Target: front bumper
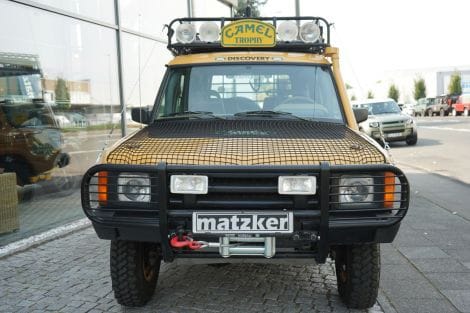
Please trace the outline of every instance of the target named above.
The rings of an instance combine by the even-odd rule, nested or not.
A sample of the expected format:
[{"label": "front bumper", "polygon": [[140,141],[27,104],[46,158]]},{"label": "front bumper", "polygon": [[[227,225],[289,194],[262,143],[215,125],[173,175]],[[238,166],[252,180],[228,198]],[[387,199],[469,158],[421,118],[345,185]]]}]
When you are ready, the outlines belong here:
[{"label": "front bumper", "polygon": [[[330,166],[327,162],[316,166],[178,166],[161,163],[156,166],[112,165],[97,165],[88,170],[82,182],[82,204],[85,214],[90,218],[99,237],[103,239],[157,242],[161,244],[164,261],[171,261],[176,257],[215,257],[213,253],[186,251],[177,251],[169,246],[169,237],[180,230],[192,230],[192,212],[197,211],[210,211],[219,212],[241,210],[245,212],[265,210],[288,210],[294,213],[294,232],[290,234],[269,234],[276,238],[276,246],[280,249],[275,258],[291,257],[296,258],[316,258],[317,262],[324,262],[332,245],[363,243],[391,242],[397,233],[400,223],[407,211],[409,202],[409,186],[405,175],[396,167],[389,165],[353,165]],[[374,178],[374,194],[371,201],[350,209],[341,208],[338,190],[339,182],[338,177],[345,174],[350,175],[369,175]],[[150,177],[151,197],[149,203],[142,203],[117,201],[117,187],[113,192],[112,185],[117,185],[117,174],[124,173],[148,173]],[[309,196],[298,195],[290,196],[277,194],[277,187],[272,184],[281,175],[305,175],[305,174],[317,176],[317,195]],[[207,175],[209,179],[209,193],[205,195],[177,195],[169,193],[169,177],[174,174],[188,174]],[[394,174],[396,189],[393,208],[385,208],[379,197],[384,194],[382,176],[385,172]],[[104,182],[99,180],[98,173],[105,173],[107,185],[112,186],[106,192],[109,197],[106,203],[99,199],[100,185]],[[194,235],[195,239],[208,241],[221,235]]]}]

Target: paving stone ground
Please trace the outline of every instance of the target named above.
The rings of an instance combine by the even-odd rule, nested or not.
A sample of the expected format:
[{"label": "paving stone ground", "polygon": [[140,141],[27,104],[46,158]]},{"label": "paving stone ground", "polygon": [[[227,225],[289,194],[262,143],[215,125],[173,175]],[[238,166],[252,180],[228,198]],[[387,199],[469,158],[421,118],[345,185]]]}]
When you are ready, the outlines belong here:
[{"label": "paving stone ground", "polygon": [[[164,264],[160,276],[157,289],[151,302],[145,308],[131,309],[122,307],[115,302],[109,275],[108,258],[109,242],[97,239],[92,227],[0,260],[0,312],[121,312],[308,312],[363,312],[348,309],[342,304],[337,292],[333,264],[329,262],[320,266],[297,266],[254,264],[232,264],[218,268],[205,265],[182,265]],[[382,312],[381,306],[377,305],[368,312]]]}]

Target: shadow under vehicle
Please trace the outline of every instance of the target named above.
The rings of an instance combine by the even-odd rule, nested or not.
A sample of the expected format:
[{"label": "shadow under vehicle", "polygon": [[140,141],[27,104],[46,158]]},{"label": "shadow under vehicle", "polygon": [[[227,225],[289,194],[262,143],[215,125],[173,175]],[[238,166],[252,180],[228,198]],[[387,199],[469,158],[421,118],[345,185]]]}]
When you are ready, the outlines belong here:
[{"label": "shadow under vehicle", "polygon": [[359,108],[366,108],[369,113],[368,119],[366,121],[359,123],[359,129],[381,144],[385,145],[385,142],[400,141],[404,141],[409,145],[416,145],[418,138],[418,134],[415,120],[409,115],[402,112],[395,101],[392,99],[385,99],[383,100],[374,99],[361,102],[355,102],[352,106]]},{"label": "shadow under vehicle", "polygon": [[340,297],[348,307],[361,309],[373,306],[377,300],[380,272],[380,243],[393,241],[409,206],[409,184],[403,172],[392,164],[388,154],[379,144],[358,130],[357,123],[367,119],[368,112],[364,109],[352,110],[339,69],[339,50],[330,46],[330,23],[320,17],[267,17],[254,19],[234,18],[184,18],[175,20],[168,25],[168,48],[175,56],[169,65],[152,109],[132,109],[132,119],[147,126],[111,146],[102,156],[101,161],[86,172],[82,181],[82,205],[98,236],[111,241],[110,258],[111,279],[115,297],[120,305],[143,306],[154,296],[161,261],[195,261],[211,263],[252,262],[292,264],[326,263],[328,256],[335,260],[337,285]]},{"label": "shadow under vehicle", "polygon": [[7,172],[15,172],[17,176],[17,184],[21,186],[50,178],[52,170],[57,166],[64,167],[69,163],[69,156],[61,151],[63,140],[61,133],[55,122],[53,112],[50,106],[43,101],[43,91],[41,85],[41,79],[42,75],[37,56],[33,55],[6,53],[0,53],[0,168]]}]

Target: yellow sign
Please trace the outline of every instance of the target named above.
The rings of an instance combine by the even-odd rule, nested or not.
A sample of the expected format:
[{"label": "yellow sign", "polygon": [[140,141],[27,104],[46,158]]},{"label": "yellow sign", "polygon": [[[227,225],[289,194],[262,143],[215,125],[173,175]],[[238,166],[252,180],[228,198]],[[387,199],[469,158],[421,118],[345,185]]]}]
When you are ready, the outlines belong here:
[{"label": "yellow sign", "polygon": [[251,19],[246,19],[233,22],[223,27],[222,31],[221,42],[222,46],[227,47],[273,47],[276,43],[276,32],[275,27],[271,24]]}]

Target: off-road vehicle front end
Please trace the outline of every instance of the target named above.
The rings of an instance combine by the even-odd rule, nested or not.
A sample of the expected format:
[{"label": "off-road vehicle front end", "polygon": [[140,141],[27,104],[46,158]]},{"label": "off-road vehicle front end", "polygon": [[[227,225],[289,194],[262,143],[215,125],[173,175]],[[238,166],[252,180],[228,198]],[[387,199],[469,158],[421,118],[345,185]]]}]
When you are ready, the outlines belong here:
[{"label": "off-road vehicle front end", "polygon": [[375,142],[358,131],[357,122],[367,119],[367,110],[352,112],[339,71],[338,50],[329,46],[329,23],[319,17],[227,19],[178,19],[169,24],[168,47],[175,55],[168,68],[152,110],[133,109],[133,119],[149,125],[113,146],[98,164],[87,171],[82,182],[82,204],[99,237],[111,240],[111,274],[114,292],[119,303],[130,306],[144,305],[153,294],[161,261],[170,262],[179,259],[223,260],[227,262],[267,260],[304,260],[312,264],[325,262],[328,256],[335,259],[339,294],[350,308],[371,307],[376,301],[380,270],[379,243],[392,242],[408,209],[409,187],[405,174],[390,163],[385,151]]}]

